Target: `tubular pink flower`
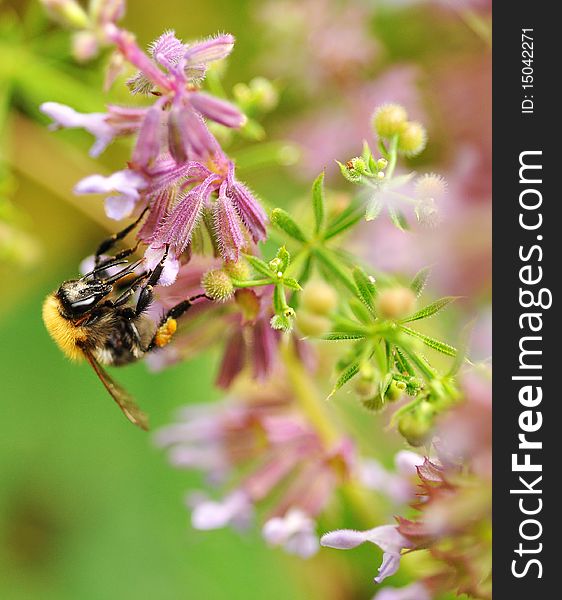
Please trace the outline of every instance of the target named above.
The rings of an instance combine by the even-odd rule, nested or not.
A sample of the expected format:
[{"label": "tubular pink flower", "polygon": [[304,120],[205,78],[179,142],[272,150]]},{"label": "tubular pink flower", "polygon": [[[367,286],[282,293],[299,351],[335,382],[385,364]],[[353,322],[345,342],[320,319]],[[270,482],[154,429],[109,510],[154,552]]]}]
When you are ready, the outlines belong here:
[{"label": "tubular pink flower", "polygon": [[235,106],[229,102],[221,100],[203,92],[194,92],[190,94],[190,102],[196,110],[204,116],[216,122],[231,128],[238,128],[245,124],[247,119],[243,113]]},{"label": "tubular pink flower", "polygon": [[[174,256],[172,255],[167,257],[164,264],[164,268],[157,284],[163,286],[169,286],[176,280],[181,262]],[[147,270],[151,270],[155,268],[163,257],[165,251],[165,247],[156,248],[150,245],[146,250],[144,255],[145,261],[145,266]]]},{"label": "tubular pink flower", "polygon": [[215,232],[218,240],[220,253],[224,260],[237,261],[239,257],[240,251],[244,245],[245,239],[240,226],[240,220],[231,200],[226,192],[226,182],[223,182],[220,188],[218,198],[213,207],[213,216]]},{"label": "tubular pink flower", "polygon": [[228,192],[245,225],[248,229],[255,243],[266,238],[266,231],[267,217],[262,207],[250,190],[244,185],[236,181],[234,177],[234,167],[231,163],[227,176],[228,188]]},{"label": "tubular pink flower", "polygon": [[175,104],[171,109],[168,118],[168,141],[170,154],[179,163],[189,159],[194,160],[201,159],[205,161],[219,150],[218,144],[215,139],[210,133],[202,118],[188,105]]},{"label": "tubular pink flower", "polygon": [[[107,38],[114,43],[127,61],[139,69],[140,72],[154,85],[164,91],[172,91],[172,86],[165,74],[137,45],[134,36],[130,33],[111,24],[105,27]],[[132,92],[137,93],[140,91],[133,86]]]},{"label": "tubular pink flower", "polygon": [[233,36],[229,34],[224,34],[215,36],[188,46],[184,55],[186,65],[190,66],[208,63],[226,58],[232,51],[235,40]]},{"label": "tubular pink flower", "polygon": [[226,389],[230,386],[238,374],[243,370],[246,359],[246,351],[242,329],[237,329],[231,337],[227,341],[220,367],[216,380],[216,385],[221,388]]},{"label": "tubular pink flower", "polygon": [[214,176],[210,176],[200,184],[191,189],[184,197],[180,199],[165,219],[155,234],[152,246],[157,248],[166,245],[173,246],[176,256],[179,256],[184,250],[190,241],[193,231],[198,223],[205,203],[212,191],[212,187]]},{"label": "tubular pink flower", "polygon": [[220,501],[205,500],[196,504],[192,513],[192,524],[195,529],[204,530],[218,529],[228,525],[243,526],[250,522],[253,513],[253,509],[252,505],[244,493],[240,491],[235,491]]},{"label": "tubular pink flower", "polygon": [[86,194],[101,194],[115,192],[120,192],[119,196],[109,196],[106,200],[106,212],[108,216],[113,219],[119,220],[128,216],[132,213],[136,204],[140,197],[140,192],[146,188],[147,183],[144,177],[135,171],[129,170],[118,171],[108,176],[96,175],[88,176],[77,183],[73,192],[79,195]]},{"label": "tubular pink flower", "polygon": [[132,163],[139,168],[146,168],[159,156],[161,139],[160,138],[161,134],[160,128],[162,115],[162,110],[158,103],[148,110],[140,128],[132,156]]},{"label": "tubular pink flower", "polygon": [[262,534],[266,542],[271,546],[282,546],[288,553],[297,555],[302,558],[308,558],[316,554],[319,548],[318,538],[315,532],[317,523],[301,510],[297,509],[291,509],[287,514],[282,517],[276,517],[272,518],[265,523],[262,530]]},{"label": "tubular pink flower", "polygon": [[51,129],[62,127],[67,128],[83,128],[94,136],[96,140],[90,151],[91,157],[98,157],[103,151],[113,140],[118,133],[115,127],[108,123],[106,113],[90,113],[88,114],[80,113],[65,105],[54,102],[46,102],[40,105],[40,111],[50,117],[53,121]]},{"label": "tubular pink flower", "polygon": [[338,549],[352,549],[366,542],[370,542],[380,547],[383,552],[383,561],[379,569],[379,574],[374,580],[379,583],[396,572],[399,566],[401,551],[405,548],[411,547],[410,542],[403,536],[398,531],[397,527],[393,525],[383,525],[370,530],[361,531],[346,529],[337,530],[323,535],[320,540],[320,545]]}]

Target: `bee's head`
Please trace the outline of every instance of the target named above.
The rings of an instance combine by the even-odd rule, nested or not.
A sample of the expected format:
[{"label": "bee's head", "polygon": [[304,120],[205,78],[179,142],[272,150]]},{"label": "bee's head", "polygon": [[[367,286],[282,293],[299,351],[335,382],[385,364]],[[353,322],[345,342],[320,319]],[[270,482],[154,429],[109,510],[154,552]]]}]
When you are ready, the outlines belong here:
[{"label": "bee's head", "polygon": [[75,318],[83,315],[90,311],[104,298],[113,290],[113,284],[98,280],[91,280],[79,279],[77,280],[70,280],[63,283],[56,293],[57,298],[59,299],[65,316],[69,318]]}]

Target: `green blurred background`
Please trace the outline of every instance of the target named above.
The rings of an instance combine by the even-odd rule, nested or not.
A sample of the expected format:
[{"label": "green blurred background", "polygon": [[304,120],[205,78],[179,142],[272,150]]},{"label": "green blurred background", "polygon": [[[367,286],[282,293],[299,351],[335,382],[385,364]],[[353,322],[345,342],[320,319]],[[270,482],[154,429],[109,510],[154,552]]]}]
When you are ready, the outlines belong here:
[{"label": "green blurred background", "polygon": [[[199,482],[196,476],[169,468],[162,453],[154,448],[145,434],[122,419],[88,366],[70,365],[48,337],[41,322],[41,301],[63,280],[75,276],[79,263],[116,224],[106,221],[100,200],[72,197],[71,188],[81,176],[122,164],[127,152],[126,142],[113,145],[97,164],[86,157],[90,138],[81,132],[48,133],[36,106],[47,100],[65,102],[83,111],[103,110],[103,58],[85,66],[76,66],[69,55],[68,35],[47,24],[37,2],[2,2],[0,34],[1,193],[9,199],[9,207],[1,207],[22,234],[15,251],[0,266],[0,599],[95,600],[259,599],[368,598],[375,592],[369,580],[376,559],[371,548],[359,549],[353,556],[327,552],[307,563],[292,559],[278,551],[266,550],[255,531],[243,536],[229,531],[193,532],[183,500],[187,490]],[[157,3],[130,0],[125,24],[144,45],[170,26],[184,39],[198,38],[220,30],[234,33],[238,41],[225,78],[225,87],[260,75],[258,55],[272,48],[263,22],[255,17],[263,2],[216,0],[161,0]],[[427,77],[443,56],[478,57],[487,53],[486,45],[459,16],[430,12],[425,5],[396,10],[388,2],[372,11],[377,2],[357,3],[369,7],[368,33],[385,45],[376,67],[361,73],[364,82],[376,79],[378,70],[399,61],[419,65]],[[156,375],[148,373],[144,365],[135,365],[118,372],[119,379],[149,412],[153,428],[168,422],[180,404],[218,399],[212,384],[218,355],[207,354]],[[336,104],[347,82],[300,95],[288,76],[279,83],[281,106],[264,121],[283,140],[286,122],[315,108],[319,101]],[[306,193],[307,178],[288,176],[293,171],[276,166],[243,174],[271,206]],[[449,151],[445,141],[436,136],[434,153],[424,160],[433,165],[445,161]],[[486,298],[490,284],[482,275],[477,298]],[[114,101],[126,101],[125,89],[116,89],[109,96]],[[286,61],[298,61],[301,51],[297,45]],[[447,125],[435,118],[434,129],[442,132]],[[318,2],[318,10],[329,10],[330,2]],[[332,2],[339,9],[356,4]]]}]

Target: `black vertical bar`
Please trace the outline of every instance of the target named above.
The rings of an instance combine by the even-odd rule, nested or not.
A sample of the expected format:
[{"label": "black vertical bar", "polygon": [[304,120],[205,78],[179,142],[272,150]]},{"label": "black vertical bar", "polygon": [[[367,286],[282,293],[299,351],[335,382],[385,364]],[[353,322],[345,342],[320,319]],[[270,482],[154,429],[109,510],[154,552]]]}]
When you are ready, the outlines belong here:
[{"label": "black vertical bar", "polygon": [[[562,320],[556,317],[557,298],[553,286],[561,271],[561,231],[562,186],[557,186],[556,176],[562,177],[561,74],[560,65],[562,32],[556,3],[495,0],[493,10],[493,242],[494,292],[493,296],[494,378],[494,541],[493,546],[494,598],[501,600],[552,598],[562,597],[558,580],[562,573],[561,552],[556,535],[562,530],[560,518],[562,503],[555,487],[562,482],[562,430],[558,417],[562,400],[558,374],[562,375],[562,352],[556,348],[556,339],[562,334]],[[553,303],[549,309],[550,291]],[[523,306],[534,301],[536,306]]]}]

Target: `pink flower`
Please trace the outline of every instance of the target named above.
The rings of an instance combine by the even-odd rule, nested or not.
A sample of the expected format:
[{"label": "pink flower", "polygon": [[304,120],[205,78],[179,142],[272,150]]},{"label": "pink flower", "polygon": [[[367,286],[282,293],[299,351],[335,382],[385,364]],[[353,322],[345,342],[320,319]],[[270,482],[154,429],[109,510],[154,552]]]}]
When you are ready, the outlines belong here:
[{"label": "pink flower", "polygon": [[271,518],[264,525],[262,529],[262,534],[266,542],[271,546],[280,546],[284,548],[287,553],[296,555],[302,558],[308,558],[316,554],[319,548],[318,538],[315,532],[316,528],[316,522],[299,509],[295,508],[289,511],[285,516]]},{"label": "pink flower", "polygon": [[320,545],[338,549],[352,549],[366,542],[372,543],[380,547],[383,552],[383,561],[379,569],[379,575],[375,577],[375,582],[380,583],[386,578],[394,574],[398,570],[400,561],[400,556],[403,549],[412,547],[406,538],[399,533],[397,527],[393,525],[383,525],[370,530],[362,531],[344,529],[333,531],[323,535],[320,540]]},{"label": "pink flower", "polygon": [[375,490],[383,493],[396,502],[401,503],[407,502],[413,498],[415,494],[414,478],[417,474],[417,467],[424,463],[424,457],[411,451],[403,450],[395,455],[394,463],[395,461],[396,472],[389,472],[377,461],[373,459],[364,460],[360,462],[358,470],[358,477],[362,484],[369,489]]},{"label": "pink flower", "polygon": [[416,582],[401,588],[395,588],[387,587],[381,590],[374,596],[373,600],[431,600],[432,596],[429,592],[426,586],[418,582]]}]

